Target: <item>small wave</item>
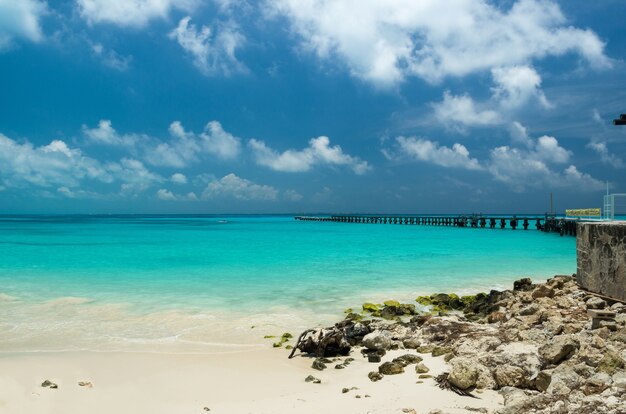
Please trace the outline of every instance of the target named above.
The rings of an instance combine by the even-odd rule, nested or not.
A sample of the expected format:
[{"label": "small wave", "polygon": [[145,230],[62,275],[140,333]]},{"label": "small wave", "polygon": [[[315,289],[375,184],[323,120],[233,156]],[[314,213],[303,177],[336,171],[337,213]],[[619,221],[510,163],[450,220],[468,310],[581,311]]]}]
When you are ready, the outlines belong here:
[{"label": "small wave", "polygon": [[68,297],[62,297],[45,302],[46,305],[56,306],[67,305],[78,305],[90,303],[94,301],[93,299],[82,297],[66,296]]},{"label": "small wave", "polygon": [[4,293],[0,293],[0,302],[14,302],[18,301],[18,298]]}]

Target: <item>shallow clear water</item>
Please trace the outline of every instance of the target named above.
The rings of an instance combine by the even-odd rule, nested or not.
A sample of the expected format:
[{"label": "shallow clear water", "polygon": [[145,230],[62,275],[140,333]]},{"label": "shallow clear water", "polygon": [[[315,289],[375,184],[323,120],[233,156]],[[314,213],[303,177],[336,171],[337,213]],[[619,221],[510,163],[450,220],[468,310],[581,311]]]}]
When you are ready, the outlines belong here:
[{"label": "shallow clear water", "polygon": [[512,282],[523,275],[542,280],[555,274],[572,274],[575,270],[575,238],[529,230],[473,229],[431,226],[385,225],[295,221],[292,217],[268,216],[208,217],[0,217],[0,350],[93,349],[123,349],[148,343],[158,346],[186,344],[197,351],[217,344],[254,343],[260,332],[329,321],[340,316],[345,307],[360,305],[361,301],[386,299],[413,300],[417,294],[439,291],[473,292],[512,286]]}]

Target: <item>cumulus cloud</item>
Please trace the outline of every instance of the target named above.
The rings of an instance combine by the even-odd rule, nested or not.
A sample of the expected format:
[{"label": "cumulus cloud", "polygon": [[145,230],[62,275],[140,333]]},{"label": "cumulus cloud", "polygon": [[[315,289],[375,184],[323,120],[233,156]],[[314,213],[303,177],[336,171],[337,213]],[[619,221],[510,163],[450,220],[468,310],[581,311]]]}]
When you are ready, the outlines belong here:
[{"label": "cumulus cloud", "polygon": [[222,74],[227,76],[235,72],[246,72],[246,67],[236,58],[236,50],[243,45],[245,38],[234,23],[230,22],[214,26],[213,31],[210,27],[203,25],[199,30],[194,24],[190,24],[191,17],[187,16],[181,20],[176,28],[170,32],[169,37],[176,40],[181,47],[192,57],[194,65],[206,76],[211,76]]},{"label": "cumulus cloud", "polygon": [[293,32],[300,38],[303,49],[314,53],[320,58],[328,61],[339,58],[354,76],[380,86],[396,85],[410,76],[419,77],[429,82],[437,82],[448,76],[461,76],[502,66],[526,64],[536,59],[573,53],[579,55],[593,66],[604,67],[611,65],[604,53],[604,44],[593,31],[571,26],[557,3],[551,1],[521,0],[514,2],[511,7],[502,7],[486,0],[468,0],[455,2],[453,6],[438,0],[400,0],[396,1],[376,0],[267,0],[274,14],[287,17]]},{"label": "cumulus cloud", "polygon": [[34,42],[39,42],[43,37],[40,21],[42,17],[47,11],[46,2],[37,0],[0,0],[0,51],[8,48],[12,46],[16,38],[25,39]]},{"label": "cumulus cloud", "polygon": [[36,147],[27,142],[19,143],[0,133],[0,174],[3,186],[12,187],[20,187],[28,184],[43,187],[59,186],[72,187],[78,186],[81,179],[92,179],[107,183],[112,182],[114,178],[111,173],[98,160],[85,156],[78,148],[70,148],[64,141],[54,140],[47,145]]},{"label": "cumulus cloud", "polygon": [[170,191],[166,189],[159,189],[156,194],[157,196],[160,200],[169,201],[173,201],[177,199],[177,197]]},{"label": "cumulus cloud", "polygon": [[302,150],[287,150],[281,153],[267,146],[263,141],[252,139],[248,142],[248,146],[252,151],[258,164],[267,167],[276,171],[291,172],[303,172],[311,170],[315,165],[344,165],[349,167],[357,174],[363,174],[371,169],[368,163],[359,158],[344,153],[340,145],[330,146],[330,139],[324,135],[319,137],[310,139],[308,147]]},{"label": "cumulus cloud", "polygon": [[610,152],[607,146],[606,142],[591,141],[586,146],[591,149],[599,155],[603,163],[610,165],[615,168],[624,168],[625,166],[624,161],[613,153]]},{"label": "cumulus cloud", "polygon": [[177,184],[186,184],[187,182],[187,178],[184,174],[180,173],[175,173],[170,177],[170,181]]},{"label": "cumulus cloud", "polygon": [[132,134],[128,135],[120,135],[112,126],[112,122],[109,120],[100,120],[96,128],[90,128],[86,125],[82,125],[82,132],[92,143],[115,146],[133,147],[142,139],[140,136]]},{"label": "cumulus cloud", "polygon": [[420,138],[399,136],[395,139],[401,154],[413,159],[420,161],[429,162],[443,167],[452,168],[459,168],[473,170],[478,170],[483,169],[475,158],[471,158],[466,147],[456,142],[451,148],[445,146],[441,146],[436,142]]},{"label": "cumulus cloud", "polygon": [[500,115],[498,112],[492,109],[479,109],[472,98],[467,95],[454,96],[448,90],[444,94],[443,101],[432,105],[434,110],[434,115],[437,120],[453,129],[458,129],[464,126],[485,126],[497,124],[501,122]]},{"label": "cumulus cloud", "polygon": [[551,106],[540,87],[542,81],[540,76],[533,67],[521,66],[500,67],[492,69],[492,75],[496,85],[493,89],[494,99],[498,101],[502,106],[508,109],[512,109],[520,107],[532,100],[536,99],[540,105],[546,108],[550,108]]},{"label": "cumulus cloud", "polygon": [[134,27],[143,27],[150,21],[154,19],[166,19],[171,11],[175,9],[190,11],[196,6],[198,0],[76,0],[76,4],[81,16],[91,24],[96,23],[108,23],[121,26]]},{"label": "cumulus cloud", "polygon": [[218,180],[214,180],[207,185],[203,193],[203,197],[207,199],[225,197],[245,201],[251,200],[270,201],[276,201],[279,192],[273,187],[266,185],[260,185],[231,173]]},{"label": "cumulus cloud", "polygon": [[443,101],[432,104],[435,119],[449,128],[462,132],[468,127],[496,125],[506,123],[515,111],[531,103],[538,102],[543,108],[552,108],[541,88],[541,78],[534,68],[522,65],[495,68],[491,70],[494,85],[491,89],[492,95],[490,99],[483,102],[477,102],[467,94],[459,95],[453,95],[448,91],[444,92]]},{"label": "cumulus cloud", "polygon": [[296,191],[289,189],[291,190],[286,190],[283,194],[284,199],[295,202],[298,201],[302,200],[304,197]]},{"label": "cumulus cloud", "polygon": [[225,160],[232,160],[239,155],[241,148],[240,139],[225,131],[219,122],[215,121],[209,122],[201,133],[197,134],[187,131],[179,121],[172,122],[169,127],[169,132],[173,139],[165,141],[143,134],[119,134],[113,127],[110,120],[101,120],[96,128],[89,128],[83,124],[82,131],[90,142],[102,145],[118,146],[133,150],[144,160],[151,165],[181,168],[186,167],[193,163],[198,162],[203,154],[209,154]]},{"label": "cumulus cloud", "polygon": [[531,152],[505,146],[495,148],[491,151],[489,169],[495,179],[511,185],[512,189],[519,192],[528,187],[542,187],[546,185],[557,188],[568,187],[583,191],[595,191],[603,188],[602,182],[585,173],[580,172],[574,165],[570,165],[561,172],[552,170],[547,164],[545,160],[539,159]]}]

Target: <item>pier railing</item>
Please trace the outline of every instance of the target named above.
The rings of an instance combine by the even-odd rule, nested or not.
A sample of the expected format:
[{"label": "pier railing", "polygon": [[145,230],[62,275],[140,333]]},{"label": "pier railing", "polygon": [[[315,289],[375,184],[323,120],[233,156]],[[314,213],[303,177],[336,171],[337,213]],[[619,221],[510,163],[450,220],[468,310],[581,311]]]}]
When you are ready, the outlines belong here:
[{"label": "pier railing", "polygon": [[294,216],[295,220],[347,223],[376,224],[415,225],[438,226],[447,226],[467,228],[513,229],[522,228],[526,230],[533,228],[545,232],[558,233],[562,236],[567,235],[576,236],[576,223],[579,219],[561,218],[548,215],[544,217],[493,216],[472,215],[450,216],[432,216],[396,215],[331,215],[329,216]]}]

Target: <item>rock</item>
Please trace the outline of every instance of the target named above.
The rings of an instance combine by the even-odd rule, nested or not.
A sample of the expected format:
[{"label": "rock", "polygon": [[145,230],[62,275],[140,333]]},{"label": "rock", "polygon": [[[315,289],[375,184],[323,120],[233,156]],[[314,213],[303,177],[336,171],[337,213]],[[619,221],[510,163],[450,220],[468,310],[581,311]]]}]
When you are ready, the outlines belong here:
[{"label": "rock", "polygon": [[321,380],[311,375],[310,375],[305,378],[305,382],[311,382],[317,384],[321,383]]},{"label": "rock", "polygon": [[495,368],[494,375],[497,384],[500,388],[508,386],[520,388],[524,386],[527,382],[525,372],[522,368],[516,366],[508,365],[501,365]]},{"label": "rock", "polygon": [[363,310],[372,313],[370,312],[375,312],[380,310],[378,306],[376,304],[370,303],[364,303],[362,306]]},{"label": "rock", "polygon": [[405,349],[417,349],[421,344],[420,340],[416,337],[407,337],[409,338],[405,338],[402,342]]},{"label": "rock", "polygon": [[513,287],[514,291],[528,291],[532,290],[533,287],[532,282],[530,278],[523,278],[516,281],[514,281],[514,283]]},{"label": "rock", "polygon": [[424,314],[422,315],[417,315],[413,317],[410,319],[410,323],[415,324],[419,326],[421,326],[433,317],[429,314]]},{"label": "rock", "polygon": [[53,389],[57,389],[58,387],[58,385],[57,384],[52,382],[49,380],[45,380],[41,385],[41,387],[44,387]]},{"label": "rock", "polygon": [[391,348],[392,342],[390,338],[381,332],[376,331],[363,336],[363,345],[367,348],[371,350],[387,350]]},{"label": "rock", "polygon": [[398,363],[392,362],[386,362],[379,366],[378,370],[380,374],[387,375],[394,375],[399,374],[404,372],[404,369],[402,365]]},{"label": "rock", "polygon": [[82,381],[78,382],[78,385],[82,387],[93,388],[93,384],[91,382],[85,381]]},{"label": "rock", "polygon": [[598,394],[602,392],[611,386],[612,380],[611,376],[605,373],[600,372],[594,375],[587,380],[583,388],[583,392],[585,395]]},{"label": "rock", "polygon": [[326,364],[319,359],[315,359],[317,360],[314,360],[311,367],[314,369],[321,371],[327,368]]},{"label": "rock", "polygon": [[429,368],[424,364],[422,363],[418,363],[415,368],[416,373],[419,374],[424,374],[429,372]]},{"label": "rock", "polygon": [[548,364],[558,364],[565,359],[569,358],[579,349],[580,345],[579,341],[570,335],[561,335],[553,338],[551,342],[546,343],[539,348],[539,353],[543,360]]},{"label": "rock", "polygon": [[419,353],[430,353],[434,350],[434,346],[430,345],[423,345],[416,348],[416,351]]},{"label": "rock", "polygon": [[396,308],[396,310],[397,314],[402,315],[415,315],[416,313],[416,309],[415,305],[411,304],[401,304],[400,306]]},{"label": "rock", "polygon": [[615,374],[617,371],[624,368],[624,361],[620,355],[612,350],[608,350],[600,361],[597,370],[611,375]]},{"label": "rock", "polygon": [[554,289],[551,288],[544,284],[538,286],[533,290],[532,295],[532,299],[536,299],[544,297],[552,298],[553,297],[555,293]]},{"label": "rock", "polygon": [[600,298],[596,296],[593,296],[586,301],[586,305],[587,309],[602,309],[606,308],[607,304],[607,302]]},{"label": "rock", "polygon": [[345,334],[348,339],[362,338],[366,335],[370,333],[370,328],[362,323],[357,322],[350,326],[345,329]]},{"label": "rock", "polygon": [[564,396],[570,394],[573,389],[578,389],[582,383],[582,378],[571,369],[569,367],[564,369],[555,369],[552,374],[552,378],[549,386],[546,391],[547,393],[555,395]]},{"label": "rock", "polygon": [[553,370],[543,370],[538,373],[534,381],[535,388],[539,391],[543,392],[547,390],[551,382]]},{"label": "rock", "polygon": [[395,300],[388,300],[383,302],[386,307],[399,307],[401,303]]},{"label": "rock", "polygon": [[463,390],[474,387],[478,378],[478,368],[475,360],[468,358],[456,358],[451,361],[451,368],[448,379],[455,386]]},{"label": "rock", "polygon": [[396,316],[396,309],[398,308],[392,307],[386,307],[382,309],[380,314],[383,319],[390,320],[394,319]]},{"label": "rock", "polygon": [[491,323],[506,322],[507,318],[506,314],[505,313],[500,311],[495,311],[497,312],[493,312],[488,315],[488,322]]},{"label": "rock", "polygon": [[626,391],[626,372],[622,371],[620,371],[613,374],[612,379],[613,385],[614,387],[623,391]]},{"label": "rock", "polygon": [[346,365],[344,364],[336,364],[334,368],[337,369],[345,369],[346,367]]},{"label": "rock", "polygon": [[342,393],[344,393],[344,394],[349,392],[351,390],[348,388],[342,388]]},{"label": "rock", "polygon": [[397,363],[405,367],[411,364],[416,364],[422,361],[424,359],[423,358],[417,355],[411,354],[406,354],[399,357],[393,359],[392,362]]},{"label": "rock", "polygon": [[420,379],[428,379],[432,378],[432,375],[426,374],[421,374],[417,377]]},{"label": "rock", "polygon": [[376,371],[372,371],[368,374],[368,378],[373,382],[375,382],[380,380],[383,378],[383,374],[380,373]]},{"label": "rock", "polygon": [[533,303],[526,307],[521,310],[520,310],[519,314],[522,316],[527,316],[535,314],[539,311],[540,307],[537,304]]},{"label": "rock", "polygon": [[431,353],[433,357],[436,357],[444,355],[452,352],[452,349],[449,347],[436,346],[432,351]]},{"label": "rock", "polygon": [[411,408],[403,408],[402,411],[402,413],[409,414],[417,414],[416,410]]},{"label": "rock", "polygon": [[367,354],[368,362],[373,363],[377,363],[381,362],[381,356],[377,354]]}]

